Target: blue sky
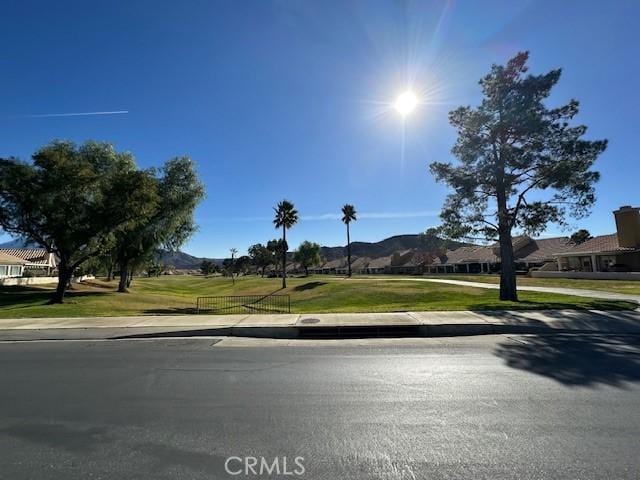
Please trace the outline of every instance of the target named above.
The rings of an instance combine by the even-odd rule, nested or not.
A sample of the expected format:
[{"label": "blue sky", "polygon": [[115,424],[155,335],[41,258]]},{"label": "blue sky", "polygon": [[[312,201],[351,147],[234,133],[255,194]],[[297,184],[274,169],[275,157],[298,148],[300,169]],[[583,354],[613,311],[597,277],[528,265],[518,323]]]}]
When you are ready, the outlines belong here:
[{"label": "blue sky", "polygon": [[[294,202],[303,219],[289,233],[292,248],[305,238],[328,246],[345,244],[345,230],[337,218],[342,203],[353,203],[362,216],[352,228],[352,240],[375,241],[394,234],[417,233],[435,224],[447,188],[435,183],[426,166],[433,160],[448,160],[455,135],[447,120],[447,112],[457,106],[479,102],[479,80],[493,63],[503,63],[518,50],[530,50],[533,73],[563,67],[563,76],[550,101],[557,104],[575,96],[582,103],[579,121],[588,124],[590,138],[608,138],[611,144],[596,165],[602,173],[597,204],[589,218],[573,224],[577,228],[588,228],[594,235],[615,231],[611,211],[622,204],[639,204],[640,161],[637,150],[638,121],[639,33],[640,1],[421,1],[209,1],[45,2],[5,0],[0,35],[0,155],[28,158],[38,147],[55,138],[105,140],[134,153],[141,167],[158,165],[175,155],[188,155],[196,161],[209,196],[196,212],[200,231],[183,249],[195,255],[223,257],[231,246],[240,248],[278,236],[271,223],[272,207],[284,197]],[[386,106],[409,85],[429,99],[404,121]],[[128,111],[109,115],[37,117],[33,114]],[[564,233],[553,225],[546,234]]]}]

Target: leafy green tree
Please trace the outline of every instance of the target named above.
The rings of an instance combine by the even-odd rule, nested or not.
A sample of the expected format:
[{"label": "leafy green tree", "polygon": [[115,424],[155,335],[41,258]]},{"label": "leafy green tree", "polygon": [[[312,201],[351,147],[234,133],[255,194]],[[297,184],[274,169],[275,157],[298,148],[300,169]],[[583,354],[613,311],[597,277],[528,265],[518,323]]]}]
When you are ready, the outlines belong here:
[{"label": "leafy green tree", "polygon": [[592,238],[592,237],[589,231],[585,229],[580,229],[572,234],[570,238],[570,241],[576,244],[580,244]]},{"label": "leafy green tree", "polygon": [[235,269],[236,273],[245,275],[251,270],[252,262],[251,258],[247,255],[243,255],[236,258],[235,261]]},{"label": "leafy green tree", "polygon": [[158,277],[162,273],[164,265],[154,257],[148,261],[145,266],[145,268],[148,278],[153,276]]},{"label": "leafy green tree", "polygon": [[84,263],[73,273],[77,275],[80,270],[87,274],[92,274],[96,276],[103,276],[109,280],[110,274],[110,268],[112,268],[111,256],[108,254],[101,254],[93,257],[84,262]]},{"label": "leafy green tree", "polygon": [[208,260],[204,259],[201,264],[200,269],[203,275],[206,277],[211,274],[215,272],[215,265],[212,261]]},{"label": "leafy green tree", "polygon": [[261,272],[261,276],[264,277],[265,270],[269,265],[273,263],[274,254],[269,250],[269,248],[259,243],[249,247],[248,252],[250,258],[253,265]]},{"label": "leafy green tree", "polygon": [[193,216],[196,208],[205,195],[204,187],[198,177],[192,161],[187,157],[179,157],[168,161],[162,168],[158,178],[153,170],[146,170],[147,182],[141,186],[147,189],[151,202],[148,206],[146,215],[141,214],[137,216],[136,221],[117,231],[114,253],[120,272],[119,292],[126,292],[130,282],[132,269],[142,265],[154,258],[160,249],[175,251],[195,232],[196,228]]},{"label": "leafy green tree", "polygon": [[281,239],[272,239],[267,242],[267,248],[270,253],[271,257],[271,262],[276,268],[281,259],[284,251],[285,256],[288,250],[288,244]]},{"label": "leafy green tree", "polygon": [[422,246],[428,253],[431,261],[435,258],[439,258],[443,259],[450,247],[457,245],[457,244],[452,245],[451,240],[442,234],[442,227],[430,227],[420,235],[419,239]]},{"label": "leafy green tree", "polygon": [[86,261],[107,251],[114,240],[114,232],[135,222],[139,216],[147,215],[151,199],[144,185],[147,179],[145,174],[137,170],[132,154],[116,152],[108,143],[88,142],[78,147],[73,142],[56,141],[35,152],[32,164],[13,159],[0,159],[0,226],[7,232],[25,237],[58,256],[58,284],[50,303],[63,303],[66,290],[75,270]]},{"label": "leafy green tree", "polygon": [[467,238],[478,234],[490,239],[498,238],[501,259],[500,300],[518,301],[512,237],[514,227],[532,235],[543,231],[549,222],[564,224],[567,215],[579,218],[587,214],[595,199],[594,186],[600,174],[591,170],[593,163],[606,148],[607,140],[592,141],[581,139],[587,130],[585,125],[571,126],[570,122],[580,109],[576,99],[560,107],[549,108],[543,103],[562,74],[560,68],[541,75],[527,75],[528,52],[518,54],[504,66],[493,65],[490,73],[480,81],[484,97],[478,108],[461,107],[449,113],[450,123],[457,129],[458,139],[451,151],[460,164],[433,162],[429,168],[437,180],[449,185],[454,191],[446,199],[441,215],[444,233],[453,238]]},{"label": "leafy green tree", "polygon": [[348,277],[352,277],[351,264],[351,256],[350,233],[350,223],[357,220],[355,207],[349,204],[345,204],[342,208],[342,215],[343,213],[342,222],[346,225],[347,233],[347,248],[348,270]]},{"label": "leafy green tree", "polygon": [[298,248],[294,256],[294,260],[302,266],[305,270],[305,276],[309,275],[308,268],[317,265],[321,262],[321,254],[320,256],[321,249],[320,245],[316,243],[308,241],[303,241]]},{"label": "leafy green tree", "polygon": [[287,200],[283,200],[274,208],[275,214],[273,222],[276,228],[282,228],[282,246],[285,248],[281,248],[282,270],[282,289],[286,288],[286,256],[287,252],[286,231],[298,222],[298,213],[293,204]]}]

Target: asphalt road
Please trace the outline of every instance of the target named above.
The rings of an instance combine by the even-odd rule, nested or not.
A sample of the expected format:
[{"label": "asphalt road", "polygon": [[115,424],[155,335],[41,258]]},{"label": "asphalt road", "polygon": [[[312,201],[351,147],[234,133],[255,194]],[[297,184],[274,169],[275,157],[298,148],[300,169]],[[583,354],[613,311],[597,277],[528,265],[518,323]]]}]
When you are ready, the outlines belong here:
[{"label": "asphalt road", "polygon": [[[124,479],[137,478],[160,479],[298,478],[309,479],[366,479],[639,478],[640,466],[640,336],[499,336],[444,339],[303,342],[288,348],[276,341],[195,339],[139,341],[0,343],[0,478],[13,479]],[[272,468],[276,458],[281,475],[231,475],[224,470],[228,457],[264,457]],[[227,466],[235,474],[246,460],[233,459]],[[287,457],[289,475],[283,475],[283,457]]]}]

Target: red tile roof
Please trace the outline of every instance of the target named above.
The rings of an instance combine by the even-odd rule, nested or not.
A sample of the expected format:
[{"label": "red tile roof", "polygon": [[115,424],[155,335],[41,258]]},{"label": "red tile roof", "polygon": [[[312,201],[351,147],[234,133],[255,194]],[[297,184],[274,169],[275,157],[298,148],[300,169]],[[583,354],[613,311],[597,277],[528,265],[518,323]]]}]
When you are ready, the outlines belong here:
[{"label": "red tile roof", "polygon": [[387,267],[391,265],[391,256],[384,256],[386,257],[381,257],[372,259],[369,263],[367,267],[367,268],[371,269],[376,268],[383,268]]},{"label": "red tile roof", "polygon": [[354,260],[352,258],[352,264],[351,262],[352,269],[357,269],[366,268],[370,261],[371,260],[367,257],[359,257]]},{"label": "red tile roof", "polygon": [[499,262],[499,258],[494,254],[492,246],[466,246],[464,247],[460,247],[454,250],[448,250],[443,256],[435,258],[433,262],[434,265],[439,265],[465,263],[494,263]]},{"label": "red tile roof", "polygon": [[0,249],[0,253],[12,256],[26,261],[27,264],[32,265],[50,266],[55,267],[55,262],[53,259],[51,254],[44,249]]},{"label": "red tile roof", "polygon": [[528,262],[533,263],[553,260],[554,256],[560,253],[571,251],[575,246],[568,237],[553,237],[555,238],[538,239],[534,239],[515,253],[516,262]]},{"label": "red tile roof", "polygon": [[[515,262],[524,262],[535,263],[553,260],[554,254],[570,251],[574,247],[567,237],[557,237],[545,239],[531,239],[526,243],[522,241],[524,237],[514,237],[514,243],[525,244],[514,252]],[[433,264],[438,265],[468,263],[500,263],[499,251],[494,244],[487,246],[470,246],[460,247],[454,250],[448,250],[444,256],[435,259]]]},{"label": "red tile roof", "polygon": [[0,252],[0,265],[23,265],[28,262],[15,256]]},{"label": "red tile roof", "polygon": [[578,254],[597,253],[604,253],[629,252],[640,251],[640,248],[622,247],[619,246],[617,234],[610,234],[608,235],[598,236],[574,246],[566,253],[570,255]]}]

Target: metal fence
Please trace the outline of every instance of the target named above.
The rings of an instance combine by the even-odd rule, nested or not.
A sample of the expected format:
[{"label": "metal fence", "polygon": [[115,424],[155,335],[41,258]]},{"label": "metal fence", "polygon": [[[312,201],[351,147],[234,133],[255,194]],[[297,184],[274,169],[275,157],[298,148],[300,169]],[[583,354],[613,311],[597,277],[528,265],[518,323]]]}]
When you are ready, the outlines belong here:
[{"label": "metal fence", "polygon": [[252,313],[256,314],[281,313],[291,313],[291,304],[289,295],[269,295],[265,296],[253,295],[246,295],[244,296],[219,296],[197,297],[197,313],[229,314],[236,313]]}]

